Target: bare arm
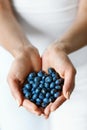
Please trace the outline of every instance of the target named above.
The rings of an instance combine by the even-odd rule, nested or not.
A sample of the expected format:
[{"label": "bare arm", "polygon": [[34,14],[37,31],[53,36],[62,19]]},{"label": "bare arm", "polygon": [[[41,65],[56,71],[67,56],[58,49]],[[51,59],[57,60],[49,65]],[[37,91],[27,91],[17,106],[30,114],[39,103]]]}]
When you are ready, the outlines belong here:
[{"label": "bare arm", "polygon": [[61,48],[68,54],[82,47],[87,45],[87,0],[80,0],[79,4],[78,13],[77,11],[77,16],[74,22],[66,33],[60,38],[60,42],[58,46],[60,48]]},{"label": "bare arm", "polygon": [[17,103],[20,107],[21,105],[27,109],[29,111],[35,114],[40,115],[42,112],[43,111],[34,104],[28,100],[24,98],[24,97],[21,91],[21,87],[22,87],[25,80],[28,74],[32,71],[39,71],[41,68],[41,59],[38,50],[33,46],[30,43],[25,36],[22,30],[20,25],[16,19],[13,12],[11,5],[11,0],[0,0],[0,45],[10,52],[14,57],[14,59],[10,68],[10,70],[7,77],[10,89],[12,94],[14,98],[17,102]]},{"label": "bare arm", "polygon": [[54,43],[48,46],[48,47],[45,51],[42,58],[42,69],[46,71],[50,66],[54,68],[59,73],[62,78],[64,78],[63,92],[61,96],[53,103],[47,106],[44,111],[46,118],[49,116],[50,112],[54,111],[66,101],[66,99],[69,99],[72,92],[74,88],[75,78],[76,71],[73,65],[67,55],[68,54],[82,47],[87,45],[87,0],[80,0],[77,16],[74,22],[69,29],[60,39],[61,40],[56,41],[56,43]]},{"label": "bare arm", "polygon": [[20,25],[16,19],[13,12],[11,5],[11,1],[9,0],[0,0],[0,45],[4,47],[7,50],[14,56],[15,56],[24,51],[25,48],[25,51],[28,47],[27,46],[31,45],[25,36],[20,26]]}]

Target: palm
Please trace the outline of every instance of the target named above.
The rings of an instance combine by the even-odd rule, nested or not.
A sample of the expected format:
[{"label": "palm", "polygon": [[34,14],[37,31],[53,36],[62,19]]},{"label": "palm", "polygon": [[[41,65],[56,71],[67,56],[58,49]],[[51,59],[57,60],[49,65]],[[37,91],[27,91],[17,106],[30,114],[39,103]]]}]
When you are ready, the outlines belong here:
[{"label": "palm", "polygon": [[31,56],[29,55],[26,57],[23,55],[16,58],[13,62],[9,73],[8,80],[12,94],[15,99],[19,101],[19,104],[24,106],[27,110],[32,112],[34,113],[41,114],[41,110],[34,104],[28,100],[23,97],[22,93],[21,89],[22,91],[23,84],[28,74],[32,71],[39,71],[41,68],[41,59],[38,53],[34,53],[36,54],[32,54],[32,59],[31,61]]},{"label": "palm", "polygon": [[50,67],[56,68],[54,69],[59,73],[62,78],[64,78],[64,82],[62,95],[58,98],[56,100],[54,103],[48,105],[45,110],[44,112],[46,116],[49,116],[50,112],[56,110],[66,99],[66,93],[67,91],[71,92],[73,90],[74,86],[75,70],[71,62],[65,53],[65,52],[62,51],[62,50],[55,48],[55,44],[53,47],[53,44],[51,48],[51,45],[44,53],[42,59],[42,63],[43,67],[42,65],[43,70],[48,71],[46,70]]}]

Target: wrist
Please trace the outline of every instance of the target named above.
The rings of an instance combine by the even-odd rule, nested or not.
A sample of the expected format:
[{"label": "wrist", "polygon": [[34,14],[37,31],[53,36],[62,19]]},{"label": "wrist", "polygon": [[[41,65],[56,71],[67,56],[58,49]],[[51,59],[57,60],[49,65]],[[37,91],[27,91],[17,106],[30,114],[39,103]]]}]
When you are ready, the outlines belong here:
[{"label": "wrist", "polygon": [[86,29],[87,25],[86,20],[82,20],[82,21],[77,19],[69,29],[66,33],[63,34],[63,35],[58,42],[60,44],[58,46],[62,49],[68,54],[77,50],[87,45],[87,30]]},{"label": "wrist", "polygon": [[26,37],[21,27],[21,26],[16,19],[13,14],[7,12],[6,14],[6,11],[5,11],[1,14],[3,15],[0,15],[1,20],[0,21],[0,25],[3,25],[1,26],[0,27],[0,35],[1,33],[0,38],[0,42],[1,46],[11,53],[13,56],[14,57],[18,57],[19,54],[20,56],[23,52],[24,55],[26,51],[27,54],[29,49],[27,48],[32,48],[32,45],[31,44]]},{"label": "wrist", "polygon": [[58,44],[57,48],[61,49],[63,51],[67,54],[69,54],[73,51],[71,49],[73,48],[71,46],[72,42],[64,40],[60,40],[58,43]]},{"label": "wrist", "polygon": [[23,56],[27,57],[29,54],[31,49],[33,48],[31,44],[23,44],[19,46],[18,47],[13,49],[14,50],[10,51],[14,58],[18,57],[23,55]]},{"label": "wrist", "polygon": [[71,53],[70,48],[69,50],[69,46],[67,46],[68,42],[64,41],[57,41],[55,42],[50,46],[56,50],[54,51],[61,51],[67,54]]}]

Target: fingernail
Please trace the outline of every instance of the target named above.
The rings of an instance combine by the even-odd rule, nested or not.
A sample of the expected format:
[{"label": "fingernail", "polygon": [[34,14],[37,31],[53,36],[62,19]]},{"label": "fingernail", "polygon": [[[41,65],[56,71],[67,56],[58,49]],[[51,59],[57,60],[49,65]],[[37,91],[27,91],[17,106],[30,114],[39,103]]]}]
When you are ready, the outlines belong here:
[{"label": "fingernail", "polygon": [[65,99],[70,99],[70,92],[68,92],[70,91],[66,92],[65,97],[67,98]]},{"label": "fingernail", "polygon": [[44,116],[44,114],[41,114],[41,116]]},{"label": "fingernail", "polygon": [[34,114],[38,116],[39,116],[39,112],[35,111],[32,111],[33,113]]},{"label": "fingernail", "polygon": [[16,98],[16,102],[18,106],[19,107],[20,107],[20,103]]},{"label": "fingernail", "polygon": [[36,116],[40,116],[40,114],[36,112],[34,113]]},{"label": "fingernail", "polygon": [[49,116],[45,116],[45,119],[48,119]]}]

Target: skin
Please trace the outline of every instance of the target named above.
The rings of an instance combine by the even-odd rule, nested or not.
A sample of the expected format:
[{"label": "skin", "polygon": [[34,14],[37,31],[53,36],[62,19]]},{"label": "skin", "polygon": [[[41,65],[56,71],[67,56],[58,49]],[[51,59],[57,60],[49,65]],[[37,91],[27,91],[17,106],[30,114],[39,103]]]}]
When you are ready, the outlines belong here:
[{"label": "skin", "polygon": [[[37,48],[32,45],[27,39],[21,27],[16,18],[12,9],[11,2],[10,0],[0,0],[0,45],[3,47],[13,55],[14,59],[8,75],[8,81],[11,92],[18,104],[18,106],[22,106],[26,108],[29,111],[35,114],[39,115],[43,114],[47,118],[49,117],[50,113],[54,111],[68,99],[74,88],[75,77],[76,71],[73,65],[68,57],[68,54],[82,47],[87,45],[87,14],[86,16],[87,10],[87,0],[80,0],[79,2],[79,6],[76,19],[69,29],[64,34],[59,40],[54,42],[55,43],[50,44],[44,52],[41,58],[37,49]],[[23,94],[22,96],[21,90],[24,81],[27,75],[32,71],[39,71],[41,68],[47,72],[48,67],[53,67],[59,73],[61,77],[63,77],[65,81],[64,83],[62,95],[53,103],[50,104],[43,110],[37,107],[37,106],[26,99],[24,99]]]}]

